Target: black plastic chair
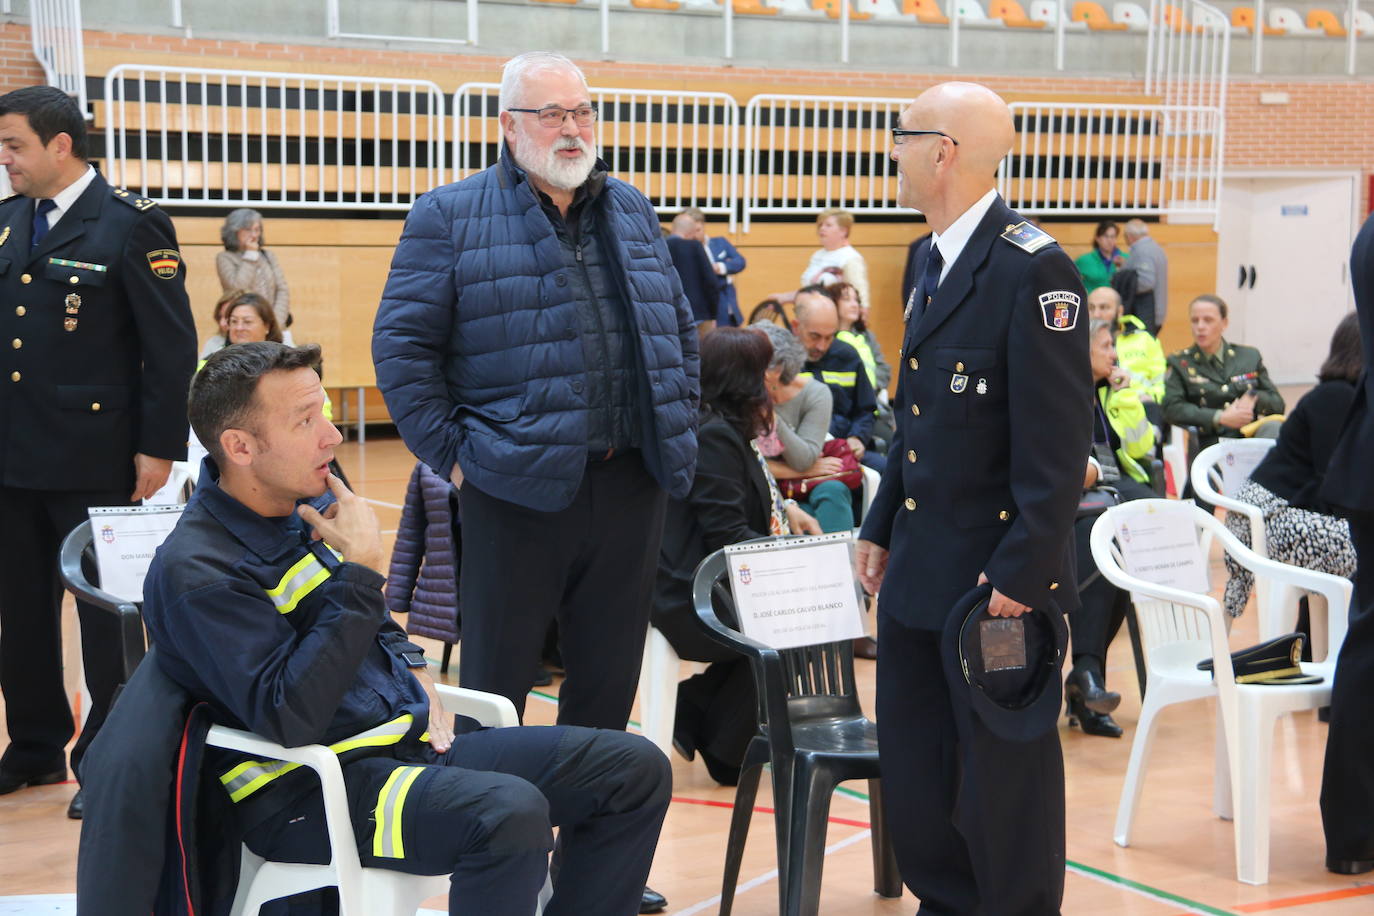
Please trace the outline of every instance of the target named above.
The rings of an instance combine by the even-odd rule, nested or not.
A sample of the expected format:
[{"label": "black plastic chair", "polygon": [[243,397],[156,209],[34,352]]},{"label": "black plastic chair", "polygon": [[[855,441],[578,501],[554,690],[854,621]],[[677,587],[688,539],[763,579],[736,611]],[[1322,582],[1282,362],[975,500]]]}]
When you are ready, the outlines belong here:
[{"label": "black plastic chair", "polygon": [[812,916],[817,914],[831,795],[840,781],[868,779],[876,893],[888,898],[900,897],[902,885],[883,812],[876,725],[863,715],[856,691],[851,640],[781,651],[751,639],[721,622],[713,609],[712,597],[733,609],[724,550],[717,550],[704,559],[694,573],[693,596],[696,614],[708,638],[748,658],[756,685],[760,732],[749,745],[741,769],[728,840],[719,916],[729,915],[763,765],[771,762],[773,785],[781,915]]},{"label": "black plastic chair", "polygon": [[60,551],[60,574],[66,589],[79,599],[112,613],[119,619],[121,636],[121,654],[123,661],[123,682],[127,682],[147,651],[140,603],[126,601],[91,584],[91,580],[96,574],[96,564],[91,523],[86,521],[76,526],[64,539]]}]

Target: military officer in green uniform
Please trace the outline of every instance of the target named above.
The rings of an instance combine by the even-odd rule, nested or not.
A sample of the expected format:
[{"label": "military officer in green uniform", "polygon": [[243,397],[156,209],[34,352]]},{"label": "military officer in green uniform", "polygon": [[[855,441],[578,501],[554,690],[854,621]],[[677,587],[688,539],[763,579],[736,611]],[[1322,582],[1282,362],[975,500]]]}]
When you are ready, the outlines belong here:
[{"label": "military officer in green uniform", "polygon": [[1223,336],[1228,324],[1228,307],[1220,297],[1208,294],[1197,297],[1190,306],[1190,321],[1195,344],[1169,356],[1163,407],[1164,418],[1169,424],[1195,426],[1200,430],[1199,448],[1204,448],[1224,437],[1240,437],[1240,429],[1261,416],[1284,413],[1285,403],[1270,379],[1257,348],[1230,343]]},{"label": "military officer in green uniform", "polygon": [[[85,120],[76,103],[55,87],[28,87],[0,96],[0,160],[17,194],[0,202],[0,523],[0,676],[9,741],[0,760],[0,794],[67,778],[65,747],[76,726],[63,687],[57,554],[62,538],[86,518],[89,506],[128,505],[154,493],[168,478],[173,460],[185,458],[188,427],[185,404],[196,355],[195,331],[184,284],[185,272],[171,220],[149,199],[109,185],[88,163]],[[75,770],[122,677],[119,628],[115,615],[78,601],[89,715],[71,755]],[[78,795],[68,813],[75,818],[83,813]]]}]

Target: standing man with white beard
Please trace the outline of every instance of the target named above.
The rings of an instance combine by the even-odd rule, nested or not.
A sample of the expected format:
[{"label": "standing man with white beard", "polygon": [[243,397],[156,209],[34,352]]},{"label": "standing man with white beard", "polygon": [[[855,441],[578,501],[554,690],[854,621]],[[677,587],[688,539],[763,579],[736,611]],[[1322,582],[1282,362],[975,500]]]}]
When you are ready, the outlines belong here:
[{"label": "standing man with white beard", "polygon": [[[459,589],[462,618],[461,685],[506,695],[522,713],[548,624],[557,619],[566,678],[560,693],[558,724],[624,729],[635,696],[667,496],[686,497],[694,472],[699,391],[696,326],[649,201],[633,187],[610,176],[595,152],[596,110],[580,68],[559,54],[530,51],[506,62],[500,90],[502,158],[484,171],[423,195],[413,207],[398,245],[374,327],[373,352],[378,382],[392,417],[411,451],[460,488],[462,553]],[[644,913],[663,909],[663,897],[646,890]]]}]

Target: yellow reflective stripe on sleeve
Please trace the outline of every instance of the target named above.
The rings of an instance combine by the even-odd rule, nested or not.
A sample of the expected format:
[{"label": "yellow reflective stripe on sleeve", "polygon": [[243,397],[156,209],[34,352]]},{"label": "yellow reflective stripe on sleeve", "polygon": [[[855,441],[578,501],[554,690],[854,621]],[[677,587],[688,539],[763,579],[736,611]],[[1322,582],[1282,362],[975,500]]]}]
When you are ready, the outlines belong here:
[{"label": "yellow reflective stripe on sleeve", "polygon": [[[330,576],[330,570],[312,553],[308,553],[290,567],[275,587],[266,590],[267,595],[281,614],[287,614],[294,610],[303,599]],[[331,547],[329,551],[342,560],[342,555]]]},{"label": "yellow reflective stripe on sleeve", "polygon": [[824,383],[828,385],[836,385],[842,387],[855,387],[857,379],[857,373],[854,371],[845,372],[841,371],[823,370],[822,375]]},{"label": "yellow reflective stripe on sleeve", "polygon": [[[240,801],[272,781],[299,767],[299,764],[272,760],[248,760],[240,763],[219,778],[234,803]],[[409,730],[414,720],[412,715],[407,713],[394,720],[331,745],[328,750],[338,755],[361,748],[386,746],[398,743]]]},{"label": "yellow reflective stripe on sleeve", "polygon": [[421,766],[400,766],[393,770],[380,791],[374,813],[375,823],[373,842],[373,857],[401,859],[405,856],[402,831],[402,818],[405,800],[412,785],[425,768]]}]

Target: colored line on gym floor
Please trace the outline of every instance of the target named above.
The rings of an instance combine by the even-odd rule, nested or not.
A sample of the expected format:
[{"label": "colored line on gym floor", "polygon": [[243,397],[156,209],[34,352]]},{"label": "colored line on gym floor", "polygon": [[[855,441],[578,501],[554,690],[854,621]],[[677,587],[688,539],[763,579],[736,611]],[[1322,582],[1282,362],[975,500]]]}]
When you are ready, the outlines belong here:
[{"label": "colored line on gym floor", "polygon": [[1232,908],[1239,913],[1250,913],[1263,912],[1365,896],[1374,895],[1374,885],[1364,885],[1355,887],[1327,891],[1238,905]]},{"label": "colored line on gym floor", "polygon": [[[1138,895],[1181,906],[1185,908],[1183,912],[1190,914],[1205,914],[1205,916],[1235,916],[1236,910],[1220,909],[1089,866],[1067,859],[1066,871],[1084,877],[1126,889]],[[837,791],[857,800],[866,802],[870,799],[867,794],[841,786]]]},{"label": "colored line on gym floor", "polygon": [[[717,800],[697,799],[673,796],[671,801],[675,803],[732,809],[735,807],[733,803]],[[832,823],[869,829],[871,825],[867,822],[831,816],[827,820]],[[764,814],[775,814],[775,809],[762,806],[753,806],[753,812]]]}]

